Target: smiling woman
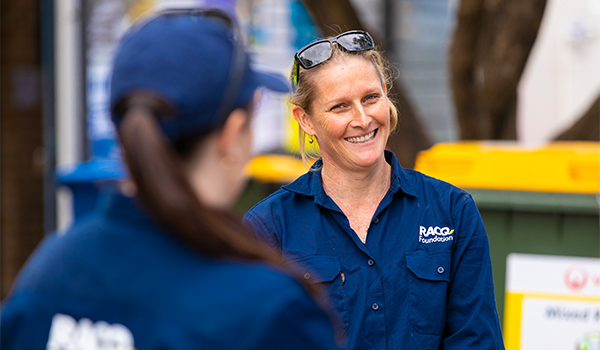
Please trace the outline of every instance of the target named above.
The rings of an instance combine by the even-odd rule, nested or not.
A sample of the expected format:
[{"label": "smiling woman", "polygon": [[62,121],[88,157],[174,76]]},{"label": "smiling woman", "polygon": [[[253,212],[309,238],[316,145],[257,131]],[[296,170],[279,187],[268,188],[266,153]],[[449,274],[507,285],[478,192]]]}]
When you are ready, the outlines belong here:
[{"label": "smiling woman", "polygon": [[377,167],[389,167],[383,156],[390,128],[390,102],[387,98],[384,86],[374,66],[363,57],[351,57],[339,58],[339,64],[334,63],[317,70],[310,79],[319,82],[315,87],[315,95],[321,97],[312,101],[309,114],[301,107],[297,105],[293,107],[293,114],[303,131],[315,137],[319,144],[323,158],[328,160],[324,163],[324,172],[332,174],[356,167],[369,167],[377,164]]},{"label": "smiling woman", "polygon": [[474,202],[468,193],[446,183],[401,167],[394,154],[385,149],[388,138],[398,122],[396,108],[387,95],[391,83],[386,66],[367,32],[351,31],[330,39],[319,40],[297,52],[291,80],[297,86],[292,98],[294,117],[300,125],[300,147],[306,134],[318,142],[322,156],[307,173],[267,198],[246,213],[244,220],[256,235],[270,244],[303,270],[306,281],[325,286],[345,328],[349,349],[466,349],[478,344],[477,349],[504,349],[493,292],[492,271],[486,232]]}]

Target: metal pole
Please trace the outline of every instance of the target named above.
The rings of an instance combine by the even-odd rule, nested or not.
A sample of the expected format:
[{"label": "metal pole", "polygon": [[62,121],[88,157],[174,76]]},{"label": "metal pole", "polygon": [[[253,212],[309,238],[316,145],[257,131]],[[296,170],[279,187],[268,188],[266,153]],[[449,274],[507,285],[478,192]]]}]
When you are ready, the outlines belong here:
[{"label": "metal pole", "polygon": [[54,49],[54,28],[55,24],[54,17],[54,0],[43,0],[41,3],[41,35],[42,101],[42,111],[44,158],[43,203],[44,201],[44,233],[48,233],[56,229],[56,187],[55,178],[56,156],[55,119],[55,91],[54,86],[55,82]]},{"label": "metal pole", "polygon": [[[82,0],[55,0],[55,65],[55,75],[61,79],[55,79],[55,90],[56,104],[55,108],[56,166],[80,162],[85,159],[84,146],[86,137],[85,133],[84,118],[85,112],[84,97],[85,85],[81,85],[85,79],[81,77],[83,61],[82,48]],[[59,188],[57,192],[57,228],[63,228],[71,222],[73,217],[73,207],[71,193],[67,189]]]}]

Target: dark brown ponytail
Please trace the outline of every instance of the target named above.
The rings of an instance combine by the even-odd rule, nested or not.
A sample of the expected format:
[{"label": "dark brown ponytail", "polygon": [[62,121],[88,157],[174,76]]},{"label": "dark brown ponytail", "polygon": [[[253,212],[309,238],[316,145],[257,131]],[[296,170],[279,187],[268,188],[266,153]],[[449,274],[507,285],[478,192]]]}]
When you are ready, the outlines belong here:
[{"label": "dark brown ponytail", "polygon": [[247,232],[240,220],[235,218],[229,213],[212,209],[202,204],[196,195],[183,171],[183,158],[172,146],[160,128],[157,118],[170,118],[169,106],[161,100],[153,96],[138,94],[127,98],[116,106],[115,111],[124,115],[119,128],[119,137],[131,177],[137,188],[137,195],[142,204],[159,224],[165,227],[167,231],[193,249],[203,254],[218,258],[230,258],[251,261],[265,261],[295,277],[315,297],[322,295],[315,286],[306,284],[296,269],[285,266],[278,254]]}]

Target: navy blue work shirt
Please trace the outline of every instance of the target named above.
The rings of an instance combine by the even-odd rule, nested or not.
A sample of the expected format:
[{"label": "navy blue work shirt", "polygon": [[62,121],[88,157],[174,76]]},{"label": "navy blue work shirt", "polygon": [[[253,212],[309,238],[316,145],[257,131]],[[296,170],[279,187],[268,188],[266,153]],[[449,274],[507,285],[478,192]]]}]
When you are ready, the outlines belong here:
[{"label": "navy blue work shirt", "polygon": [[64,236],[53,234],[43,241],[22,271],[12,292],[1,304],[0,349],[51,349],[228,349],[335,349],[333,329],[328,316],[319,308],[301,285],[291,277],[264,263],[218,260],[199,255],[157,227],[132,200],[115,193],[107,196],[99,210],[77,223]]},{"label": "navy blue work shirt", "polygon": [[323,189],[320,169],[322,160],[317,161],[311,171],[266,198],[245,214],[244,221],[254,232],[283,253],[286,258],[300,265],[307,280],[326,286],[331,300],[336,307],[345,329],[349,349],[446,349],[504,349],[495,302],[489,246],[486,232],[476,205],[468,193],[447,183],[401,167],[393,153],[386,151],[385,157],[391,168],[391,187],[374,213],[364,245],[350,227],[348,219]]}]

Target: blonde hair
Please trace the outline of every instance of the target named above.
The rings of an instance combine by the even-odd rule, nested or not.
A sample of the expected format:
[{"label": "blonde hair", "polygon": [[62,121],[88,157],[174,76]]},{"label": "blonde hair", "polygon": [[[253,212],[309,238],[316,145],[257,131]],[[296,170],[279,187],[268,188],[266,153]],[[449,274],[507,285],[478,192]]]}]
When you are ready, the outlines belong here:
[{"label": "blonde hair", "polygon": [[[389,90],[393,85],[394,76],[392,66],[377,49],[365,51],[354,51],[350,52],[343,49],[336,43],[334,42],[331,57],[317,67],[307,70],[300,67],[297,78],[297,86],[290,99],[291,103],[303,109],[306,113],[311,114],[311,106],[314,99],[314,84],[311,78],[320,67],[345,57],[352,56],[362,57],[372,63],[375,68],[382,83],[386,89],[386,95],[390,103],[390,134],[396,129],[398,122],[398,111],[394,103],[388,96]],[[307,135],[299,124],[298,128],[299,146],[300,155],[306,164],[320,156],[317,151],[309,154],[306,150],[305,143]],[[292,75],[295,73],[292,67]]]}]

